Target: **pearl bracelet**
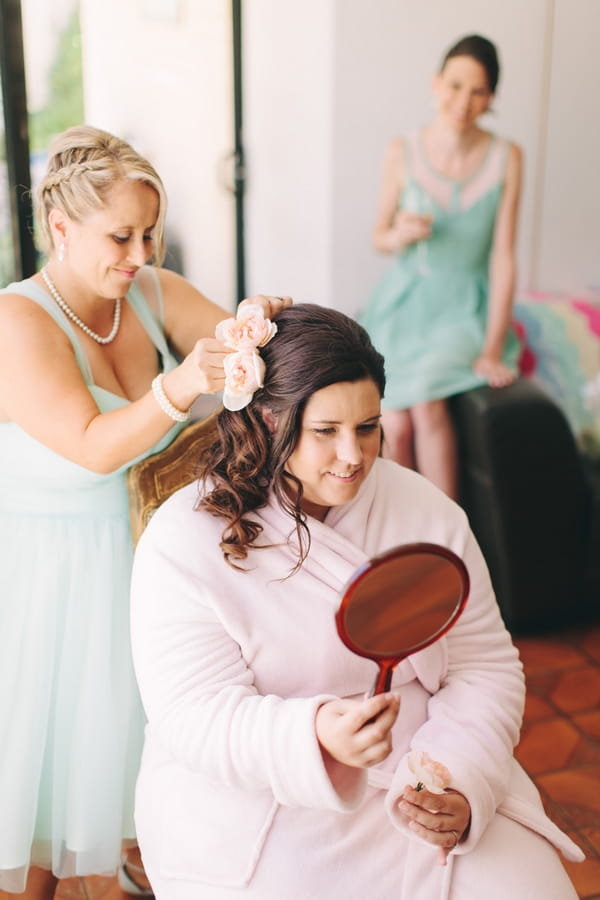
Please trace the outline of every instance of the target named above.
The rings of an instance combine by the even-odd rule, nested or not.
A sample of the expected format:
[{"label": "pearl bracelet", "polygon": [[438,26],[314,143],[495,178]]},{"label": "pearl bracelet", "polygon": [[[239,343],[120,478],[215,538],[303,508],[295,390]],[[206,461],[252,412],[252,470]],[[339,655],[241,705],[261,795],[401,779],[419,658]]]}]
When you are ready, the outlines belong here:
[{"label": "pearl bracelet", "polygon": [[164,373],[160,373],[152,380],[152,391],[156,401],[163,412],[176,422],[186,422],[190,417],[190,409],[184,412],[175,407],[168,398],[163,388],[162,382],[164,377]]}]

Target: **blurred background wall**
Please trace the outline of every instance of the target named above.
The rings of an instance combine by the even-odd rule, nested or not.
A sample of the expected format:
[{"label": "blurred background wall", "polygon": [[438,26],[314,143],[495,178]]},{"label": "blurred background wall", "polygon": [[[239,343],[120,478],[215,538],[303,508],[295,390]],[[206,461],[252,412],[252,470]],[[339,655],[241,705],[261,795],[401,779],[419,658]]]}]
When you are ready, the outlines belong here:
[{"label": "blurred background wall", "polygon": [[[525,151],[524,193],[519,234],[520,288],[592,293],[600,284],[600,178],[600,125],[595,114],[600,73],[600,2],[592,0],[509,0],[494,4],[474,0],[266,0],[245,0],[242,5],[243,135],[246,157],[245,229],[246,291],[281,293],[355,312],[365,301],[387,261],[369,246],[386,141],[426,122],[432,111],[430,81],[446,48],[464,33],[481,32],[498,44],[502,67],[500,86],[485,126],[520,143]],[[56,109],[59,97],[75,87],[75,73],[48,95],[54,56],[60,40],[75,41],[68,29],[75,9],[79,30],[82,118],[126,137],[153,161],[164,179],[170,199],[169,236],[174,264],[211,297],[232,309],[236,301],[235,206],[231,190],[233,137],[232,6],[230,0],[77,0],[22,0],[30,111]],[[44,136],[54,127],[45,117]],[[33,166],[44,164],[38,149]]]}]

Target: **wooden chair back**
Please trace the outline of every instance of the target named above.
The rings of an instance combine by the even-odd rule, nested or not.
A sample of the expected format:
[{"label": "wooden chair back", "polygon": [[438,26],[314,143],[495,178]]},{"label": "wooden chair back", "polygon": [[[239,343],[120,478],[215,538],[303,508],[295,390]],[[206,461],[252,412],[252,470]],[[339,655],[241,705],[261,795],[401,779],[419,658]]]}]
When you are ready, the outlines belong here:
[{"label": "wooden chair back", "polygon": [[216,435],[216,422],[217,410],[204,420],[195,422],[184,428],[167,448],[136,463],[127,471],[127,482],[130,518],[134,547],[152,515],[161,504],[180,488],[192,482],[197,476],[199,458],[212,443]]}]

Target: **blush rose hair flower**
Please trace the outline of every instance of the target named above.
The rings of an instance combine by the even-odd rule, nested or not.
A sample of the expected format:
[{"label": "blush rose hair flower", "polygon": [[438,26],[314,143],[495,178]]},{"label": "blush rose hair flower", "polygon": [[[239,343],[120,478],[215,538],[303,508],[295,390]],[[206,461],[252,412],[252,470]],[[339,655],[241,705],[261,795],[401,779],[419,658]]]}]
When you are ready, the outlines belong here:
[{"label": "blush rose hair flower", "polygon": [[247,304],[239,309],[236,317],[223,320],[216,326],[215,335],[217,339],[222,341],[230,348],[237,351],[252,349],[266,345],[276,333],[278,327],[269,319],[264,317],[263,308],[257,304]]},{"label": "blush rose hair flower", "polygon": [[255,391],[263,385],[265,366],[264,362],[256,350],[252,349],[233,353],[226,356],[224,361],[225,377],[225,387],[223,395],[223,404],[229,411],[237,411],[245,407],[251,400]]},{"label": "blush rose hair flower", "polygon": [[277,332],[277,326],[265,317],[261,305],[249,304],[240,308],[235,318],[230,318],[219,323],[215,330],[215,337],[236,352],[227,355],[224,360],[225,384],[223,395],[223,406],[230,411],[239,411],[250,402],[256,390],[264,384],[265,364],[257,349],[266,345]]},{"label": "blush rose hair flower", "polygon": [[432,759],[426,752],[415,750],[410,753],[408,760],[408,767],[417,780],[415,788],[418,791],[425,789],[434,794],[441,794],[449,787],[451,780],[451,775],[449,771],[443,764]]}]

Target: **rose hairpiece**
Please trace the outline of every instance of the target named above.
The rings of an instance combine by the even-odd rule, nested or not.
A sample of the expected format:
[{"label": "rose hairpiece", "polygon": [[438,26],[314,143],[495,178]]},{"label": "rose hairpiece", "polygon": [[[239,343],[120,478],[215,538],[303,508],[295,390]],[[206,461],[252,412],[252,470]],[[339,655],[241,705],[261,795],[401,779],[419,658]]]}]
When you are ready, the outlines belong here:
[{"label": "rose hairpiece", "polygon": [[451,775],[449,771],[443,764],[432,759],[425,751],[413,750],[408,757],[408,767],[417,780],[414,790],[419,791],[425,789],[434,794],[442,794],[449,787],[451,780]]},{"label": "rose hairpiece", "polygon": [[226,356],[224,361],[225,379],[225,386],[223,394],[223,406],[230,411],[238,411],[248,405],[257,389],[263,386],[266,366],[257,349],[266,345],[277,332],[277,325],[264,316],[263,308],[258,304],[247,304],[240,307],[235,318],[229,318],[218,323],[215,332],[215,337],[234,351]]}]

